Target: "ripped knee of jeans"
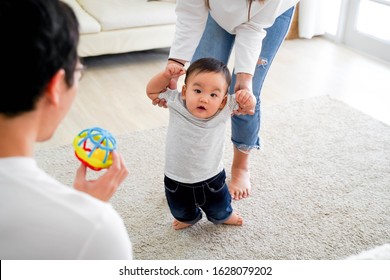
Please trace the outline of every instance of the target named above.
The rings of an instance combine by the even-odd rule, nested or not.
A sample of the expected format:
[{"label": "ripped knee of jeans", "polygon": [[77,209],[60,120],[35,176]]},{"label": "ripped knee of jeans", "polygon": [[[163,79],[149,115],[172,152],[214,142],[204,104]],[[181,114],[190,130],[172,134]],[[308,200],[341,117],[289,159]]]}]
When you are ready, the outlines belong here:
[{"label": "ripped knee of jeans", "polygon": [[257,62],[258,67],[259,66],[262,66],[264,68],[268,65],[268,61],[267,58],[264,58],[260,57]]}]

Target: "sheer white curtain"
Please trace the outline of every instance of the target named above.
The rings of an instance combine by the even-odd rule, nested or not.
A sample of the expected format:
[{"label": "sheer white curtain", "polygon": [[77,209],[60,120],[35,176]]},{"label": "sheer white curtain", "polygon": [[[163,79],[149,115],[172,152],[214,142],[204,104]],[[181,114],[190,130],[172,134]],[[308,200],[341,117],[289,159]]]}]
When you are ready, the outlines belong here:
[{"label": "sheer white curtain", "polygon": [[299,25],[299,36],[303,38],[311,39],[312,37],[317,35],[321,35],[325,33],[325,13],[324,0],[300,0],[299,5],[299,17],[298,21]]}]

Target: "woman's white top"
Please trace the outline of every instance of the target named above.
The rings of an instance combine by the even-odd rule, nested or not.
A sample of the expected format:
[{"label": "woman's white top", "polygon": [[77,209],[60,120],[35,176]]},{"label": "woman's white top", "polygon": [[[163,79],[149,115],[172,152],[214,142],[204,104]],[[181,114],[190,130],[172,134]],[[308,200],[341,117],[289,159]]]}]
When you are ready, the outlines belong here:
[{"label": "woman's white top", "polygon": [[210,0],[210,11],[206,6],[205,0],[177,0],[176,12],[177,16],[176,30],[169,57],[183,60],[190,61],[198,45],[204,30],[209,12],[213,19],[224,29],[228,32],[236,35],[235,42],[235,72],[240,74],[240,72],[253,74],[261,51],[262,41],[266,34],[265,28],[272,26],[276,18],[295,5],[300,0],[275,0],[253,1],[250,12],[250,19],[248,22],[248,1],[244,0]]},{"label": "woman's white top", "polygon": [[19,259],[64,260],[90,259],[119,260],[132,258],[132,249],[127,231],[121,218],[111,205],[94,198],[89,195],[64,185],[51,177],[38,167],[34,159],[26,157],[0,158],[0,259],[5,260]]}]

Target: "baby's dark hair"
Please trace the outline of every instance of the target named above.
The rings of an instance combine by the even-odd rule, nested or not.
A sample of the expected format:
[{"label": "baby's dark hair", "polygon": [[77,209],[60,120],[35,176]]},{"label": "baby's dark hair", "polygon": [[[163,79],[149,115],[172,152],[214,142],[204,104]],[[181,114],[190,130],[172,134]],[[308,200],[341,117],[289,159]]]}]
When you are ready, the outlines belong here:
[{"label": "baby's dark hair", "polygon": [[231,81],[231,74],[226,64],[219,60],[211,57],[205,57],[207,58],[202,58],[195,61],[189,66],[186,72],[186,76],[184,81],[185,85],[187,81],[187,78],[193,74],[208,72],[220,73],[224,75],[226,81],[229,88]]}]

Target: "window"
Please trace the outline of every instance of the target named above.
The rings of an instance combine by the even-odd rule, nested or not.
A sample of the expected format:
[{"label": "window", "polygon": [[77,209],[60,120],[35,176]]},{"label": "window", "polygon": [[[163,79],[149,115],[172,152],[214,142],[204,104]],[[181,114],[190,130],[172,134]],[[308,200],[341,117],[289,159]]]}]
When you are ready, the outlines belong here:
[{"label": "window", "polygon": [[332,1],[325,1],[327,19],[326,28],[327,36],[361,51],[384,60],[390,62],[390,0],[334,0]]}]

